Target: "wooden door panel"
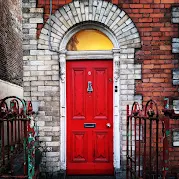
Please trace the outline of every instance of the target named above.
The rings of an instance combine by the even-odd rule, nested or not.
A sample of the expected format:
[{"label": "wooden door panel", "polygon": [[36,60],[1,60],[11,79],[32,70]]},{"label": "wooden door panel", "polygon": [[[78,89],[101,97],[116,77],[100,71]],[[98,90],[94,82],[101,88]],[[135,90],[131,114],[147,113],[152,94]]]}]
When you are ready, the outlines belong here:
[{"label": "wooden door panel", "polygon": [[108,98],[107,91],[107,69],[105,68],[103,69],[95,69],[94,74],[94,112],[94,118],[97,119],[107,119],[107,96]]},{"label": "wooden door panel", "polygon": [[72,161],[75,162],[87,162],[87,152],[88,146],[86,145],[88,137],[87,139],[87,134],[84,130],[84,132],[74,131],[72,133],[72,139],[73,143],[72,150]]},{"label": "wooden door panel", "polygon": [[109,150],[106,146],[108,145],[108,139],[109,141],[108,132],[106,131],[94,131],[94,137],[93,135],[94,141],[94,147],[93,145],[94,151],[94,161],[97,162],[109,162]]},{"label": "wooden door panel", "polygon": [[72,87],[72,91],[73,111],[73,119],[85,119],[85,69],[73,69],[73,73],[72,74],[73,78]]}]

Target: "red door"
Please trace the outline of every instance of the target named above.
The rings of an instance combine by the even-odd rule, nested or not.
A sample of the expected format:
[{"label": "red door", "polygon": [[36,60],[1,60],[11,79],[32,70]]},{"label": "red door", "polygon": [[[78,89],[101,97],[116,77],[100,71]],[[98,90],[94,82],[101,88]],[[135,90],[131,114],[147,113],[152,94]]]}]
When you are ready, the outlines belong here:
[{"label": "red door", "polygon": [[113,79],[113,68],[112,61],[106,60],[99,60],[97,61],[73,61],[67,62],[67,174],[113,174]]}]

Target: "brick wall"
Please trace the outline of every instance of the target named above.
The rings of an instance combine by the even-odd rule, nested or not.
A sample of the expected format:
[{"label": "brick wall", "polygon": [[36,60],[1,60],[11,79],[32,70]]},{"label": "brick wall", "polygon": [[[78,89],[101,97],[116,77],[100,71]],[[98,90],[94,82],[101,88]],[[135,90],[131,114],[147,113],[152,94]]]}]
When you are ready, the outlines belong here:
[{"label": "brick wall", "polygon": [[[162,105],[162,101],[165,96],[177,96],[178,92],[177,88],[172,85],[172,69],[178,67],[178,56],[173,54],[172,53],[172,37],[178,37],[178,26],[170,21],[172,15],[171,10],[172,6],[179,4],[178,0],[125,0],[117,1],[117,0],[112,2],[115,3],[129,15],[135,24],[139,31],[142,41],[142,48],[136,52],[136,58],[140,64],[142,62],[142,81],[137,81],[136,89],[136,93],[143,95],[143,100],[144,102],[152,98],[157,101],[161,101],[161,107]],[[45,23],[49,16],[49,1],[39,0],[38,3],[38,7],[44,7],[44,17]],[[67,3],[68,0],[61,1],[53,1],[53,13],[60,7]],[[43,24],[38,24],[38,30],[37,34],[39,35]]]},{"label": "brick wall", "polygon": [[143,101],[146,101],[152,98],[157,101],[162,105],[162,101],[165,96],[178,96],[178,92],[177,88],[172,85],[172,69],[178,66],[178,57],[172,53],[171,47],[172,43],[172,37],[178,36],[178,25],[172,24],[171,19],[172,14],[171,11],[171,7],[178,1],[168,0],[132,0],[130,1],[123,1],[118,5],[126,11],[135,23],[140,33],[142,41],[142,49],[136,52],[136,59],[142,63],[142,81],[138,81],[136,85],[136,93],[143,94]]},{"label": "brick wall", "polygon": [[[122,93],[119,99],[123,102],[120,107],[122,109],[121,136],[122,145],[121,150],[123,153],[123,160],[125,157],[126,143],[125,139],[126,135],[125,130],[126,118],[125,114],[126,104],[131,103],[134,98],[134,78],[137,79],[135,85],[136,86],[135,93],[137,98],[141,100],[141,94],[143,98],[144,103],[151,98],[158,101],[162,109],[163,105],[163,100],[165,96],[178,96],[178,91],[177,87],[172,85],[172,70],[178,67],[178,62],[177,55],[172,54],[172,37],[178,37],[178,26],[171,23],[171,7],[178,4],[172,0],[120,0],[118,4],[118,7],[127,13],[137,28],[141,39],[141,48],[136,50],[134,58],[134,47],[131,49],[122,49],[120,55],[120,74],[121,78],[120,85]],[[59,120],[62,115],[59,110],[60,106],[60,91],[64,91],[59,89],[60,74],[59,63],[59,54],[48,50],[48,23],[45,29],[43,28],[49,16],[49,0],[40,0],[37,2],[33,0],[24,0],[23,7],[23,12],[24,22],[23,26],[24,38],[23,46],[24,52],[24,87],[26,99],[36,100],[40,101],[40,109],[38,123],[41,131],[40,136],[44,152],[44,156],[42,166],[44,171],[56,171],[61,168],[59,159],[60,143],[60,129],[61,121]],[[57,31],[62,27],[57,25],[52,30],[54,39],[54,44],[58,44],[61,39],[61,34],[59,34],[65,30]],[[64,5],[68,1],[53,0],[53,13],[58,9]],[[58,24],[59,20],[55,16],[52,22]],[[64,16],[65,12],[59,15],[63,21],[65,20]],[[140,63],[142,66],[142,81],[140,74]],[[130,24],[126,23],[127,28],[131,28]],[[69,29],[63,26],[65,23],[62,25],[64,29]],[[123,48],[124,48],[125,39],[124,37]],[[137,71],[139,77],[136,78]],[[117,3],[118,1],[113,1],[113,3]],[[139,69],[135,69],[137,65]],[[70,11],[68,6],[67,11]],[[124,18],[124,24],[126,19]],[[136,34],[132,34],[134,37]],[[134,60],[136,64],[133,64]]]},{"label": "brick wall", "polygon": [[172,24],[171,19],[172,14],[171,11],[171,7],[178,1],[166,0],[135,0],[131,1],[127,1],[130,3],[126,3],[123,1],[118,5],[126,11],[135,23],[140,33],[142,41],[142,49],[136,52],[136,59],[142,63],[142,81],[138,81],[136,87],[136,92],[143,95],[143,100],[146,101],[151,98],[157,101],[162,102],[164,96],[178,96],[178,92],[177,88],[172,85],[172,69],[178,66],[178,60],[176,55],[172,54],[171,46],[172,42],[172,37],[178,36],[178,25]]},{"label": "brick wall", "polygon": [[21,9],[21,5],[20,0],[9,0],[5,1],[0,1],[0,64],[1,62],[0,69],[0,79],[14,83],[22,86],[22,77],[23,75],[22,70],[22,62],[23,64],[22,58],[23,54],[22,53],[22,27],[21,22],[22,24]]}]

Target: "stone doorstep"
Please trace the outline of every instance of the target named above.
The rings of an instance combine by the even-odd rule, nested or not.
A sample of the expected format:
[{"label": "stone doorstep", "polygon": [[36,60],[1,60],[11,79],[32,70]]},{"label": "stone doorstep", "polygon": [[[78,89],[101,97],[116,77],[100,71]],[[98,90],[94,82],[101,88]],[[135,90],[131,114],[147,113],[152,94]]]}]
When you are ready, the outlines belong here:
[{"label": "stone doorstep", "polygon": [[105,176],[107,175],[101,176],[97,176],[91,175],[93,176],[87,175],[89,176],[85,175],[80,175],[76,176],[78,175],[72,176],[66,176],[65,173],[59,172],[54,172],[52,173],[48,173],[40,174],[40,175],[39,179],[115,179],[115,176]]},{"label": "stone doorstep", "polygon": [[57,172],[41,173],[39,179],[126,179],[126,170],[124,169],[116,169],[114,173],[114,176],[101,175],[95,176],[93,175],[89,176],[91,175],[86,176],[88,175],[82,175],[68,176],[66,175],[66,171],[62,170]]},{"label": "stone doorstep", "polygon": [[67,176],[66,179],[115,179],[115,177],[113,176],[104,176],[106,175],[102,176],[92,176],[88,175],[90,176]]}]

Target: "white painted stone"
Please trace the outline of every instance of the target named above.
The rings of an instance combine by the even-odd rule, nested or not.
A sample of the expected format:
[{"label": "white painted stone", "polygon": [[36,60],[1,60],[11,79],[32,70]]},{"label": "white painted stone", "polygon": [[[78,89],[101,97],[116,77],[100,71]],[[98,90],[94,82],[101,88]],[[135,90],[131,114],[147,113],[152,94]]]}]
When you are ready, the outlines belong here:
[{"label": "white painted stone", "polygon": [[43,50],[30,50],[30,55],[45,55],[45,51]]},{"label": "white painted stone", "polygon": [[[46,146],[60,146],[60,142],[46,142]],[[56,166],[56,165],[55,164],[55,166]]]},{"label": "white painted stone", "polygon": [[47,152],[46,155],[48,157],[59,157],[60,153],[58,152]]},{"label": "white painted stone", "polygon": [[23,70],[26,71],[30,71],[37,70],[37,66],[23,66]]},{"label": "white painted stone", "polygon": [[45,85],[52,86],[59,86],[59,81],[45,81]]},{"label": "white painted stone", "polygon": [[103,23],[107,24],[108,24],[108,23],[113,15],[115,13],[111,11],[111,13],[110,11],[105,22]]},{"label": "white painted stone", "polygon": [[43,11],[43,8],[30,8],[30,13],[43,13],[44,9]]},{"label": "white painted stone", "polygon": [[23,50],[33,50],[37,49],[37,45],[23,45],[22,49],[23,47]]},{"label": "white painted stone", "polygon": [[48,136],[50,137],[39,137],[39,140],[44,142],[48,142],[52,141],[52,137]]},{"label": "white painted stone", "polygon": [[45,126],[45,121],[37,121],[37,126],[42,127],[40,126]]},{"label": "white painted stone", "polygon": [[[31,91],[37,92],[38,90],[37,87],[31,87]],[[34,101],[37,101],[37,99],[34,100]],[[33,100],[33,99],[32,100]]]},{"label": "white painted stone", "polygon": [[37,77],[33,76],[35,77],[29,76],[31,77],[23,77],[23,80],[26,81],[36,81],[37,79]]},{"label": "white painted stone", "polygon": [[31,86],[37,86],[44,85],[44,81],[32,81],[31,84]]},{"label": "white painted stone", "polygon": [[50,76],[38,76],[38,80],[43,81],[52,80],[52,77]]},{"label": "white painted stone", "polygon": [[30,76],[30,71],[24,71],[23,74],[23,76],[27,77],[25,76]]},{"label": "white painted stone", "polygon": [[[132,23],[126,26],[126,27],[121,30],[124,32],[125,32],[133,28],[134,26],[134,24]],[[130,21],[132,20],[130,19],[129,19]],[[135,27],[135,29],[136,29],[136,28]],[[132,32],[131,31],[131,33],[132,33]]]},{"label": "white painted stone", "polygon": [[44,65],[42,66],[43,65],[39,66],[38,67],[39,72],[40,70],[44,71],[47,70],[51,70],[51,65]]},{"label": "white painted stone", "polygon": [[44,45],[38,44],[38,49],[49,49],[49,45]]},{"label": "white painted stone", "polygon": [[59,72],[57,71],[45,71],[45,75],[59,75]]},{"label": "white painted stone", "polygon": [[37,60],[41,60],[39,61],[44,60],[46,63],[47,60],[51,60],[51,56],[45,55],[46,56],[42,56],[38,55],[37,58]]},{"label": "white painted stone", "polygon": [[23,85],[24,87],[29,86],[30,86],[30,82],[24,82]]},{"label": "white painted stone", "polygon": [[37,45],[37,40],[30,40],[30,44],[35,45]]},{"label": "white painted stone", "polygon": [[30,18],[29,20],[30,24],[32,24],[43,23],[43,18]]},{"label": "white painted stone", "polygon": [[30,65],[31,65],[34,66],[32,65],[39,66],[44,65],[44,61],[30,61]]},{"label": "white painted stone", "polygon": [[[44,92],[31,92],[31,96],[33,97],[34,96],[35,97],[44,96]],[[39,130],[40,128],[42,126],[39,126]]]},{"label": "white painted stone", "polygon": [[29,24],[23,23],[22,25],[23,29],[26,29],[37,28],[37,24],[31,24],[27,23]]},{"label": "white painted stone", "polygon": [[50,86],[38,86],[38,91],[51,91],[52,87]]},{"label": "white painted stone", "polygon": [[37,29],[31,29],[33,28],[29,29],[29,34],[36,34],[37,33]]},{"label": "white painted stone", "polygon": [[52,80],[59,80],[60,76],[59,78],[59,75],[53,75],[52,78]]}]

